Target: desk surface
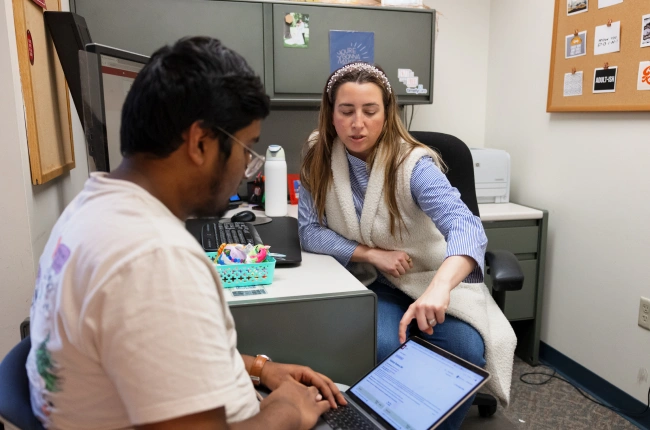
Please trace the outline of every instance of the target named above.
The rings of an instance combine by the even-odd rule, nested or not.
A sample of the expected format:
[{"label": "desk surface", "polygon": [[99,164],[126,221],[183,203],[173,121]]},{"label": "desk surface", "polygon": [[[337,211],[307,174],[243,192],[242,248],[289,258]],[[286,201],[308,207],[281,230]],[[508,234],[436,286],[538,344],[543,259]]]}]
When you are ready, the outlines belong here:
[{"label": "desk surface", "polygon": [[[268,300],[296,298],[308,296],[319,295],[348,293],[368,291],[363,285],[331,256],[314,254],[303,251],[303,261],[298,267],[276,267],[274,272],[273,283],[269,285],[256,287],[226,288],[225,296],[229,304],[237,303],[241,304],[253,302],[257,303]],[[242,296],[234,296],[233,292],[244,289],[264,290],[265,294]]]},{"label": "desk surface", "polygon": [[[226,288],[225,297],[229,304],[240,304],[257,303],[282,299],[303,298],[307,296],[326,295],[364,292],[369,291],[354,276],[331,256],[311,253],[303,251],[302,255],[303,259],[301,264],[295,267],[276,267],[274,272],[273,283],[267,286],[235,288]],[[245,290],[263,290],[264,294],[234,296],[232,292]],[[288,215],[297,218],[297,205],[288,205]],[[241,207],[227,213],[224,217],[231,217],[234,213],[244,210],[250,210],[250,207]],[[253,211],[263,217],[264,211]]]},{"label": "desk surface", "polygon": [[[540,210],[521,205],[514,203],[501,203],[497,204],[479,204],[480,217],[482,221],[506,221],[511,220],[540,219],[543,217],[543,212]],[[287,215],[297,218],[297,205],[288,205],[288,211]],[[241,210],[250,210],[250,208],[240,208],[228,213],[228,217]],[[259,211],[253,211],[263,216],[265,214]]]},{"label": "desk surface", "polygon": [[513,203],[502,203],[498,204],[479,204],[480,219],[483,221],[500,221],[521,220],[540,219],[544,216],[542,211]]}]

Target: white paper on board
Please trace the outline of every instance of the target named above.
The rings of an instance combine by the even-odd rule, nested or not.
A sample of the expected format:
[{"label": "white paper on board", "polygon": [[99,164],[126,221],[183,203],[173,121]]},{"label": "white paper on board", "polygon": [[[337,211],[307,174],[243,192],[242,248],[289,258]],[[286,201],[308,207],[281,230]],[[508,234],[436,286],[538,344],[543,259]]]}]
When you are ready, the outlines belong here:
[{"label": "white paper on board", "polygon": [[578,96],[582,95],[583,91],[583,72],[579,71],[574,74],[572,73],[566,73],[564,80],[564,89],[563,94],[565,97],[574,96]]},{"label": "white paper on board", "polygon": [[623,3],[623,0],[598,0],[598,8],[600,9],[618,4]]},{"label": "white paper on board", "polygon": [[595,32],[594,51],[594,55],[599,55],[616,52],[620,52],[620,30],[621,28],[620,21],[612,22],[611,26],[603,25],[596,27]]}]

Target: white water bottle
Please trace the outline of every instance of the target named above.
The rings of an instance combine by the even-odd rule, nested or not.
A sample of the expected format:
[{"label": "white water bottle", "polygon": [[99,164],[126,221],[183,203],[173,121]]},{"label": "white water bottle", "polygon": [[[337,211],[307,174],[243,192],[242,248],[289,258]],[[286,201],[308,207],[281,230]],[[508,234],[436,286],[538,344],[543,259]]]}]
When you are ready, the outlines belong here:
[{"label": "white water bottle", "polygon": [[265,184],[264,183],[265,195],[265,212],[267,217],[278,217],[287,215],[287,166],[285,158],[285,153],[282,147],[278,145],[270,145],[267,150],[264,168]]}]

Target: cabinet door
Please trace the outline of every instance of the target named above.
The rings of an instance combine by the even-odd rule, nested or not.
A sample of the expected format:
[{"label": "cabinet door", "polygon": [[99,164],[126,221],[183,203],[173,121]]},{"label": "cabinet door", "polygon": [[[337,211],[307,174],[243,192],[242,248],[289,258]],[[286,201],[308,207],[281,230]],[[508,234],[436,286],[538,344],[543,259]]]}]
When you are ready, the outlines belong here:
[{"label": "cabinet door", "polygon": [[539,230],[539,226],[522,226],[520,227],[491,228],[489,227],[484,229],[488,240],[487,250],[501,249],[510,251],[514,254],[524,254],[528,253],[532,254],[537,253]]},{"label": "cabinet door", "polygon": [[181,0],[76,0],[76,13],[85,18],[93,42],[99,43],[149,56],[157,49],[166,44],[170,44],[183,37],[200,35],[211,36],[221,40],[225,45],[241,54],[255,71],[263,78],[264,74],[263,33],[263,4],[234,1]]},{"label": "cabinet door", "polygon": [[[291,95],[310,95],[319,100],[330,72],[329,31],[336,30],[374,32],[374,61],[384,69],[391,84],[400,101],[430,102],[432,74],[432,41],[434,14],[430,11],[412,11],[331,6],[310,6],[283,3],[273,5],[273,69],[274,81],[273,85],[274,97],[291,97]],[[285,23],[285,14],[295,12],[309,15],[309,34],[308,48],[284,47]],[[398,81],[398,68],[411,69],[428,93],[421,95],[407,94],[405,84]]]}]

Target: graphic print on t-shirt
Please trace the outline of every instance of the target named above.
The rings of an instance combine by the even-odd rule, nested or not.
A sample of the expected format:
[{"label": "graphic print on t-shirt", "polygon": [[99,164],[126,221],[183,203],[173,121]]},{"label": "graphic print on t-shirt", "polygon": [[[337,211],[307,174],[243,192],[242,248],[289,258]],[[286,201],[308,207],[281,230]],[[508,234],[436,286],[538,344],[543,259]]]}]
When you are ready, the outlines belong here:
[{"label": "graphic print on t-shirt", "polygon": [[38,318],[33,318],[34,322],[30,328],[32,341],[38,343],[37,349],[30,352],[27,362],[27,371],[32,382],[38,381],[38,388],[36,393],[33,389],[31,395],[32,404],[37,406],[41,420],[45,420],[49,416],[54,405],[48,398],[48,393],[53,393],[61,391],[61,383],[60,370],[52,357],[48,347],[54,327],[55,310],[57,295],[60,285],[62,269],[69,258],[71,251],[59,238],[52,256],[52,262],[49,268],[42,270],[40,263],[38,269],[34,295],[32,303],[32,315],[38,315]]}]

